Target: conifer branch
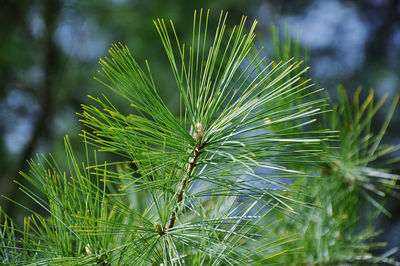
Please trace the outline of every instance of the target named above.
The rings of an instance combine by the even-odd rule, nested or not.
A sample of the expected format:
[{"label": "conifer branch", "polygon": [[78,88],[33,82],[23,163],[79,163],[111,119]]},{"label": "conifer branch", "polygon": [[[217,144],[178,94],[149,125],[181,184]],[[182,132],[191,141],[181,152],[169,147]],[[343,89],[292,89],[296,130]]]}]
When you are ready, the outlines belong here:
[{"label": "conifer branch", "polygon": [[[125,46],[116,43],[109,51],[110,58],[101,59],[100,82],[129,101],[134,110],[130,115],[123,114],[106,98],[91,97],[96,105],[84,106],[83,122],[91,131],[83,134],[87,160],[81,164],[76,158],[67,137],[65,141],[67,169],[62,169],[52,157],[32,160],[30,173],[21,173],[33,188],[20,184],[22,191],[50,216],[45,216],[19,204],[34,215],[25,219],[23,228],[18,229],[0,209],[0,262],[9,265],[35,264],[70,265],[96,264],[105,266],[118,265],[234,265],[294,264],[299,265],[320,264],[329,265],[378,263],[388,265],[400,265],[390,258],[398,249],[393,249],[381,257],[371,256],[371,247],[380,247],[382,243],[370,244],[370,240],[378,233],[371,227],[378,213],[387,213],[381,201],[369,196],[370,190],[381,196],[397,193],[399,176],[371,166],[370,162],[400,147],[383,145],[381,141],[397,103],[397,97],[379,134],[373,135],[371,120],[385,101],[374,102],[372,92],[361,106],[357,92],[353,101],[349,101],[344,89],[334,113],[329,111],[325,101],[319,94],[322,89],[314,90],[300,65],[298,55],[293,62],[289,38],[281,52],[279,42],[275,44],[276,62],[268,62],[253,45],[255,21],[249,32],[245,28],[245,18],[231,31],[226,31],[226,15],[221,13],[213,42],[208,36],[208,12],[204,19],[200,10],[200,18],[194,13],[193,38],[190,47],[181,44],[172,22],[172,40],[163,19],[157,20],[156,25],[170,62],[180,95],[180,114],[177,118],[159,96],[147,62],[148,75],[139,65]],[[92,160],[87,143],[102,150],[126,157],[123,161],[99,163],[96,149]],[[367,219],[366,225],[359,229],[359,213],[364,205],[362,195],[378,209]],[[321,178],[306,178],[316,176],[315,169],[321,169]],[[190,182],[198,181],[189,196]],[[183,205],[184,197],[190,200],[190,206]],[[177,222],[178,214],[186,217]],[[192,128],[187,130],[188,120]],[[175,38],[176,48],[171,44]]]},{"label": "conifer branch", "polygon": [[188,168],[182,181],[179,187],[178,192],[176,198],[176,205],[173,210],[171,214],[167,225],[164,231],[164,233],[169,230],[174,226],[176,220],[176,216],[179,208],[179,205],[182,201],[185,189],[193,171],[197,163],[199,157],[202,151],[202,148],[204,148],[205,143],[203,143],[204,131],[203,125],[201,123],[197,123],[196,126],[195,139],[196,137],[196,146],[194,150],[193,155],[189,161],[189,163]]}]

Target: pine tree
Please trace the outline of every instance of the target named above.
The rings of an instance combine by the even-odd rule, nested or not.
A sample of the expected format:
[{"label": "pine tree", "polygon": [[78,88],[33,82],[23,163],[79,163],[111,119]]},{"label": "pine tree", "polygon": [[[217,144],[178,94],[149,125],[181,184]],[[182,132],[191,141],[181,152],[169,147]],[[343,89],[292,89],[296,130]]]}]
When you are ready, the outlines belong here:
[{"label": "pine tree", "polygon": [[[61,169],[51,154],[30,161],[30,172],[21,174],[35,189],[19,183],[21,190],[45,211],[46,216],[32,209],[20,229],[4,212],[2,217],[0,257],[4,264],[29,265],[261,265],[272,263],[296,264],[397,263],[387,256],[375,257],[370,254],[373,244],[367,241],[376,234],[371,224],[381,212],[389,215],[383,206],[385,196],[395,194],[397,176],[375,166],[374,161],[397,148],[380,144],[398,100],[397,96],[378,134],[371,133],[371,121],[386,99],[374,104],[373,92],[360,104],[359,89],[351,102],[343,88],[339,89],[340,102],[335,106],[325,92],[311,83],[301,60],[304,55],[297,42],[292,43],[288,37],[279,43],[278,34],[274,33],[274,52],[268,57],[263,57],[264,49],[257,49],[254,43],[256,21],[246,30],[246,17],[230,31],[226,27],[227,13],[222,13],[210,39],[209,12],[194,12],[193,35],[190,46],[181,43],[172,21],[168,25],[161,19],[154,21],[169,60],[180,98],[179,115],[174,114],[158,94],[161,85],[154,82],[148,62],[142,69],[135,60],[127,47],[119,43],[112,45],[108,56],[100,60],[101,69],[96,79],[107,88],[123,97],[132,108],[129,114],[124,114],[105,97],[91,97],[94,105],[84,105],[81,120],[87,129],[81,133],[87,156],[84,162],[77,161],[67,136],[65,142],[67,169]],[[360,222],[360,212],[366,199],[373,207],[364,227]],[[124,158],[120,161],[99,162],[98,152],[114,153]]]}]

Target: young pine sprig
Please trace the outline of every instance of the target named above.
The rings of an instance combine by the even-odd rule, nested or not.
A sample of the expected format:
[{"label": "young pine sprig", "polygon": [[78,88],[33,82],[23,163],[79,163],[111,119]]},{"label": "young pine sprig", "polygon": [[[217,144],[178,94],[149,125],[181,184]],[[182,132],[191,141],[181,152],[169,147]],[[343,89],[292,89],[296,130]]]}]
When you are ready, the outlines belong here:
[{"label": "young pine sprig", "polygon": [[[84,105],[83,121],[94,133],[88,133],[88,139],[103,150],[114,152],[123,155],[136,166],[138,170],[131,170],[131,181],[125,174],[120,184],[126,193],[147,190],[159,213],[156,229],[163,237],[171,237],[177,223],[185,217],[183,211],[210,197],[225,197],[238,196],[282,209],[294,209],[286,202],[297,202],[294,198],[282,193],[286,187],[287,179],[303,176],[302,172],[287,167],[317,160],[317,156],[321,153],[320,142],[327,135],[323,130],[304,131],[307,125],[315,121],[314,117],[322,111],[318,108],[325,100],[306,101],[310,95],[308,80],[301,78],[305,71],[300,71],[288,78],[291,73],[300,67],[299,63],[293,62],[266,64],[259,51],[254,52],[253,42],[255,22],[248,32],[244,30],[245,19],[231,31],[224,43],[226,15],[222,14],[210,46],[207,41],[208,15],[197,18],[195,12],[192,45],[188,48],[180,43],[171,21],[172,38],[163,19],[155,22],[171,65],[182,102],[180,116],[175,118],[158,95],[149,70],[146,74],[133,58],[127,47],[117,44],[110,49],[110,57],[101,61],[100,82],[127,99],[134,108],[133,114],[123,115],[106,99],[94,99],[100,107]],[[291,105],[275,105],[276,101],[296,103]],[[204,208],[195,211],[203,218]]]},{"label": "young pine sprig", "polygon": [[[306,176],[304,170],[318,162],[324,152],[322,141],[330,138],[331,131],[312,129],[316,116],[323,112],[325,99],[317,99],[298,61],[269,62],[254,45],[256,21],[247,31],[245,27],[246,17],[230,31],[226,30],[227,14],[222,12],[213,37],[209,38],[208,12],[204,15],[202,10],[194,13],[192,43],[188,46],[181,44],[171,21],[169,31],[163,19],[154,22],[168,57],[177,86],[181,104],[178,118],[170,111],[159,95],[148,64],[145,72],[134,59],[126,46],[115,44],[109,49],[109,57],[100,60],[99,82],[126,99],[132,108],[131,114],[124,115],[105,97],[91,97],[95,104],[83,107],[82,121],[89,130],[83,133],[85,141],[104,151],[120,154],[126,161],[109,163],[87,162],[81,165],[77,162],[67,139],[66,147],[69,170],[65,172],[59,168],[54,160],[44,159],[31,163],[31,171],[23,176],[41,192],[35,192],[21,185],[21,189],[49,214],[48,218],[34,212],[18,232],[5,217],[2,234],[5,251],[2,258],[5,263],[25,264],[29,262],[39,264],[166,265],[221,265],[264,264],[270,258],[284,252],[283,248],[271,254],[270,250],[291,241],[290,235],[274,236],[267,232],[272,224],[261,223],[275,211],[295,213],[297,207],[306,204],[297,198],[303,191],[289,189],[289,184]],[[267,236],[273,240],[266,242],[258,241]]]}]

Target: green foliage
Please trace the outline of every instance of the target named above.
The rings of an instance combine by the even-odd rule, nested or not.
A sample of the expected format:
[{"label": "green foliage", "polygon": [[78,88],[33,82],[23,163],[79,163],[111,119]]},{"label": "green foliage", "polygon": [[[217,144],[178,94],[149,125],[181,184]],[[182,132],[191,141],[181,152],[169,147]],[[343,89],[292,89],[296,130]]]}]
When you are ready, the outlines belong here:
[{"label": "green foliage", "polygon": [[[383,257],[373,257],[370,252],[373,248],[381,246],[385,243],[372,243],[372,238],[378,234],[373,227],[373,222],[381,212],[390,215],[383,207],[385,196],[399,187],[396,183],[400,176],[391,174],[373,164],[381,157],[399,147],[379,144],[398,101],[398,97],[395,98],[380,131],[375,134],[370,131],[372,118],[385,101],[385,98],[374,105],[374,94],[371,90],[366,100],[360,104],[358,99],[362,88],[359,88],[350,102],[343,87],[338,88],[339,104],[334,106],[334,111],[326,115],[323,120],[330,124],[331,128],[339,131],[339,147],[333,150],[325,163],[321,164],[321,177],[303,184],[307,189],[307,195],[312,197],[312,202],[318,208],[303,208],[299,210],[301,223],[284,217],[277,227],[277,234],[287,234],[297,232],[301,235],[299,241],[292,244],[293,248],[300,246],[304,247],[298,253],[294,253],[289,256],[279,258],[278,262],[320,263],[345,264],[386,262],[390,264],[396,263],[387,257],[390,253]],[[367,201],[372,206],[365,206]]]},{"label": "green foliage", "polygon": [[[371,245],[364,241],[375,234],[370,223],[360,229],[359,213],[364,197],[375,206],[371,220],[384,210],[381,202],[369,194],[371,190],[381,197],[397,188],[394,181],[399,178],[369,164],[397,147],[379,145],[397,103],[396,99],[380,132],[374,135],[370,132],[371,120],[383,102],[373,105],[373,93],[360,107],[357,93],[352,106],[341,89],[341,103],[330,112],[326,97],[321,97],[321,89],[314,89],[299,61],[302,53],[297,42],[293,44],[287,38],[281,44],[275,31],[273,61],[261,56],[262,50],[256,50],[254,43],[256,22],[245,30],[246,17],[230,31],[226,29],[227,14],[221,12],[213,39],[209,37],[209,14],[202,11],[194,15],[191,45],[181,44],[173,23],[168,28],[163,19],[154,21],[169,60],[180,98],[179,115],[171,112],[159,95],[147,61],[144,69],[137,63],[126,46],[117,43],[109,49],[109,56],[100,60],[101,69],[96,79],[106,87],[123,97],[132,108],[129,114],[124,114],[105,97],[91,97],[94,105],[84,105],[80,120],[89,129],[82,134],[87,156],[85,163],[77,161],[67,136],[65,140],[66,159],[70,168],[62,170],[53,158],[42,157],[30,162],[31,170],[21,175],[37,189],[33,190],[20,184],[21,190],[47,213],[43,214],[30,210],[33,214],[26,218],[23,228],[18,228],[4,213],[1,234],[2,248],[1,259],[4,264],[98,265],[263,265],[267,263],[343,263],[360,260],[369,256]],[[124,159],[114,162],[99,162],[97,151],[116,153]],[[372,258],[378,261],[390,260],[386,258]],[[91,147],[96,149],[90,159]]]}]

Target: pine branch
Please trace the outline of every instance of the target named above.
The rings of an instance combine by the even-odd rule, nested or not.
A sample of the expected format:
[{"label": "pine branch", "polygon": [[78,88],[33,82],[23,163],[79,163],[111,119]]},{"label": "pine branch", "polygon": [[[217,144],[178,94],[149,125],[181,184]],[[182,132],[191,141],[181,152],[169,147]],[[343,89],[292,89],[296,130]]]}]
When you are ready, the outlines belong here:
[{"label": "pine branch", "polygon": [[176,198],[176,205],[171,213],[168,223],[164,231],[164,233],[169,230],[173,228],[175,223],[177,213],[179,209],[179,204],[181,203],[186,186],[197,163],[198,158],[200,155],[204,146],[207,144],[203,143],[204,131],[203,125],[200,123],[196,123],[196,131],[195,135],[196,141],[196,146],[193,153],[193,157],[190,158],[188,167],[184,177],[179,187]]},{"label": "pine branch", "polygon": [[[22,175],[35,189],[20,185],[22,191],[47,213],[48,217],[27,208],[34,215],[25,220],[23,229],[15,229],[6,217],[0,228],[1,259],[7,263],[21,264],[36,263],[58,265],[96,263],[100,265],[258,265],[277,258],[277,262],[322,261],[327,257],[333,262],[366,254],[374,246],[364,241],[376,236],[375,230],[354,230],[361,203],[360,188],[348,185],[354,178],[361,185],[384,191],[395,188],[394,175],[368,167],[367,163],[392,150],[379,145],[395,106],[380,132],[375,138],[370,133],[370,120],[384,102],[372,105],[372,95],[360,108],[355,98],[357,114],[353,118],[348,102],[328,119],[334,125],[355,123],[341,137],[340,150],[336,151],[324,142],[335,140],[334,132],[315,126],[318,115],[327,113],[325,101],[312,86],[300,62],[267,62],[253,44],[256,21],[247,32],[244,19],[231,31],[226,31],[226,15],[222,11],[213,41],[208,39],[208,12],[204,19],[200,10],[200,17],[195,11],[192,46],[181,45],[172,21],[169,30],[163,19],[155,22],[169,60],[181,100],[179,118],[171,112],[158,94],[148,63],[144,72],[125,45],[116,44],[111,47],[108,58],[101,59],[100,83],[126,99],[134,109],[127,115],[122,113],[106,98],[91,97],[95,104],[83,107],[82,121],[90,131],[83,134],[87,157],[85,163],[78,163],[67,137],[65,143],[67,170],[62,170],[51,156],[32,161],[30,173]],[[102,151],[112,152],[125,157],[123,161],[98,163],[96,151],[92,161],[88,154],[88,142]],[[283,50],[275,49],[278,58],[290,59],[290,42],[286,42]],[[315,175],[316,169],[321,169],[321,162],[327,162],[324,178],[303,178]],[[293,218],[299,212],[302,223]],[[293,236],[303,231],[302,239]]]}]

